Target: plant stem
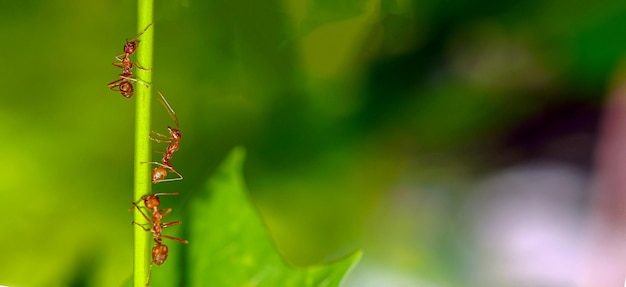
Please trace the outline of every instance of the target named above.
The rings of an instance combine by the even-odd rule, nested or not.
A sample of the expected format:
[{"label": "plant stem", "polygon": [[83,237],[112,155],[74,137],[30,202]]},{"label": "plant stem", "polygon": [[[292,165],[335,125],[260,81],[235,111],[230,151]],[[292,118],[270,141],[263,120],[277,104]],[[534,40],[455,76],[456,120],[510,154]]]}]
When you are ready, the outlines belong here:
[{"label": "plant stem", "polygon": [[[151,193],[151,182],[150,177],[151,165],[147,164],[141,164],[141,162],[149,162],[151,159],[150,125],[151,113],[151,86],[147,87],[140,83],[135,83],[136,116],[135,127],[134,196],[134,201],[139,200],[144,195]],[[150,236],[150,232],[145,232],[143,229],[134,227],[134,287],[142,287],[146,286],[147,273],[147,260],[150,248],[148,244]],[[138,63],[147,68],[152,68],[153,64],[153,48],[154,26],[153,25],[143,33],[140,38],[140,44],[137,49],[136,55]],[[138,32],[143,31],[149,24],[153,23],[153,0],[138,0]],[[138,79],[147,83],[152,83],[152,77],[151,70],[135,69]],[[134,216],[135,222],[142,223],[147,223],[139,211],[135,211]]]}]

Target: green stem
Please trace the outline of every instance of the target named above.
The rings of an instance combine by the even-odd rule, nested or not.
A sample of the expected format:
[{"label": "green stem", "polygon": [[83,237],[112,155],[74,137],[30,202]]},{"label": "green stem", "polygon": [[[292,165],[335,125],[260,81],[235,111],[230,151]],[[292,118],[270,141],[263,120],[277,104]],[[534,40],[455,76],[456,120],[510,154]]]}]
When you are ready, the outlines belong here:
[{"label": "green stem", "polygon": [[[141,164],[141,162],[149,162],[151,159],[151,143],[149,137],[151,129],[150,127],[151,109],[151,87],[147,87],[140,83],[135,83],[136,116],[135,129],[135,159],[134,163],[135,167],[134,182],[134,201],[139,200],[143,195],[151,193],[151,184],[150,177],[151,165],[147,164]],[[142,287],[146,286],[148,258],[150,249],[149,244],[150,233],[140,228],[134,228],[134,287]],[[137,49],[136,56],[138,63],[147,68],[152,68],[153,64],[153,48],[154,24],[140,36],[140,43]],[[143,31],[149,24],[153,23],[153,0],[138,0],[138,32]],[[138,79],[148,83],[152,83],[152,75],[150,70],[135,69]],[[134,221],[140,223],[146,223],[145,219],[137,210],[134,214]]]}]

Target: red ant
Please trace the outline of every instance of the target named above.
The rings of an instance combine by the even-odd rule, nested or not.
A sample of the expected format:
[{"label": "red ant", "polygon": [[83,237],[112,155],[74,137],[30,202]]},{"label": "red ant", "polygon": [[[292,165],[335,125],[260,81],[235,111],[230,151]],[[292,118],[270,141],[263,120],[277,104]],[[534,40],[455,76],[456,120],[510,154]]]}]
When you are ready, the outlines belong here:
[{"label": "red ant", "polygon": [[[141,36],[152,24],[151,23],[140,33],[132,38],[127,38],[123,53],[119,54],[115,57],[119,62],[112,63],[113,66],[123,69],[122,74],[119,74],[120,79],[111,82],[107,85],[110,89],[112,91],[120,92],[124,97],[129,98],[133,96],[134,89],[130,81],[134,81],[142,84],[148,87],[148,84],[138,79],[132,78],[132,70],[133,64],[130,58],[130,55],[134,54],[140,42],[137,38]],[[136,67],[141,69],[148,70],[148,69],[142,67],[135,62]]]},{"label": "red ant", "polygon": [[[162,162],[141,162],[144,163],[159,165],[152,170],[151,177],[152,183],[156,183],[160,182],[182,180],[183,176],[176,170],[174,168],[170,161],[174,152],[178,151],[179,147],[179,142],[182,138],[182,134],[179,130],[180,126],[175,112],[169,104],[166,99],[160,91],[158,91],[160,96],[159,100],[165,108],[173,120],[176,125],[176,129],[169,126],[167,127],[169,135],[162,134],[154,131],[151,132],[161,138],[156,138],[150,137],[150,139],[158,143],[168,143],[166,150],[163,154]],[[180,177],[176,178],[166,179],[166,178],[169,169]]]},{"label": "red ant", "polygon": [[[168,254],[168,247],[162,243],[162,237],[180,242],[187,245],[189,241],[171,236],[162,234],[162,229],[172,226],[180,224],[182,221],[177,221],[162,223],[162,219],[170,213],[172,209],[168,208],[159,210],[160,200],[158,196],[163,195],[178,195],[178,192],[171,192],[169,193],[160,193],[145,195],[140,198],[141,199],[133,203],[131,210],[136,207],[143,216],[151,227],[146,227],[134,221],[132,223],[139,226],[146,231],[151,231],[153,234],[153,238],[156,244],[152,249],[151,256],[152,258],[149,269],[146,286],[148,286],[150,282],[151,271],[153,263],[159,266],[163,264],[167,258]],[[152,218],[148,217],[144,211],[139,207],[138,202],[143,201],[145,207],[152,211]]]}]

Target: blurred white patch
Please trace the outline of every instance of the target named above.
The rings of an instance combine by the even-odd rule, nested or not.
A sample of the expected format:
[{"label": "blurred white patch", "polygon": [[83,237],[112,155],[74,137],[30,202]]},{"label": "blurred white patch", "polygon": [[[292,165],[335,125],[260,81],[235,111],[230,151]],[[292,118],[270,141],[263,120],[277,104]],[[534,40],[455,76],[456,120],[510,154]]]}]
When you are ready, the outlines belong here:
[{"label": "blurred white patch", "polygon": [[436,287],[436,285],[420,280],[417,278],[408,274],[382,267],[376,267],[362,262],[353,270],[341,286],[346,287],[424,287]]},{"label": "blurred white patch", "polygon": [[570,166],[552,163],[540,163],[521,166],[493,174],[480,183],[467,204],[467,224],[471,231],[473,246],[469,259],[476,286],[574,286],[582,263],[581,240],[583,231],[582,216],[583,196],[588,184],[588,175]]}]

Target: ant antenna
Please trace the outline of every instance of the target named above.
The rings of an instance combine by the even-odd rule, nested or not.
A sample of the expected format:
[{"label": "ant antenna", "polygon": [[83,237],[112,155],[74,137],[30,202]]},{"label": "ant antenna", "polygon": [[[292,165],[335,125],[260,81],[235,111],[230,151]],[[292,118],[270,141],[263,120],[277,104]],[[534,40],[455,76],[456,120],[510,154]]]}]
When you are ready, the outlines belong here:
[{"label": "ant antenna", "polygon": [[173,109],[167,101],[163,94],[159,91],[158,92],[158,93],[160,96],[159,100],[165,108],[173,120],[176,125],[177,128],[180,128],[179,122],[176,115],[175,111]]},{"label": "ant antenna", "polygon": [[127,43],[134,42],[140,42],[137,39],[143,34],[147,31],[147,29],[154,23],[149,23],[144,29],[144,30],[135,36],[131,38],[127,38],[126,41]]}]

